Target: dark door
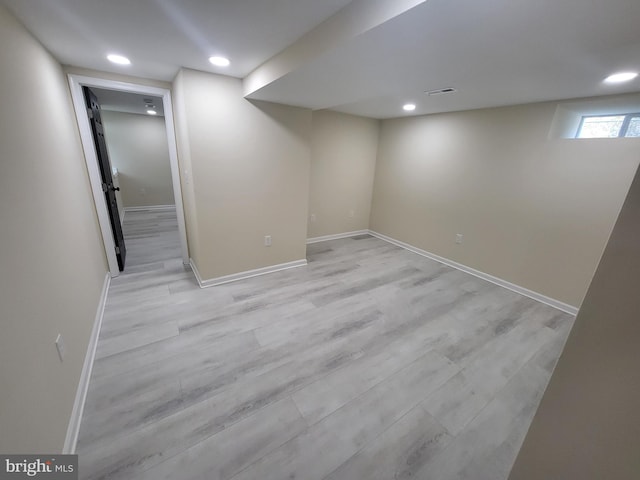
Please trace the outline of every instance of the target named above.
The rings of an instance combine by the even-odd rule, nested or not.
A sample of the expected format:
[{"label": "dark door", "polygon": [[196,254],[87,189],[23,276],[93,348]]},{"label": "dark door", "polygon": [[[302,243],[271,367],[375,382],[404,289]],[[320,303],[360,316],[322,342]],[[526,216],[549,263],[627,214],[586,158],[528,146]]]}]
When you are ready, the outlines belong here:
[{"label": "dark door", "polygon": [[105,195],[107,207],[114,239],[116,254],[120,272],[124,270],[126,251],[120,218],[116,200],[115,191],[120,189],[113,186],[112,170],[108,156],[103,126],[101,121],[100,108],[97,98],[93,92],[87,87],[83,87],[84,94],[89,117],[101,175],[102,189]]}]

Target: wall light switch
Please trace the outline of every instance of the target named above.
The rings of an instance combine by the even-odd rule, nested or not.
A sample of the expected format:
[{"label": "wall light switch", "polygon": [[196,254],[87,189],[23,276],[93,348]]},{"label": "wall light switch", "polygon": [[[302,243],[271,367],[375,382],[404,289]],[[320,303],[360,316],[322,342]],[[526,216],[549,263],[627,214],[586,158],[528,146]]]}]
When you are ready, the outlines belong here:
[{"label": "wall light switch", "polygon": [[264,245],[267,246],[271,246],[272,244],[272,239],[270,235],[268,235],[264,237]]},{"label": "wall light switch", "polygon": [[64,360],[65,352],[65,346],[63,338],[61,334],[58,334],[57,338],[56,338],[55,342],[59,357],[61,362]]},{"label": "wall light switch", "polygon": [[311,222],[315,222],[316,220],[316,214],[314,213],[313,212],[310,216],[310,218]]},{"label": "wall light switch", "polygon": [[354,218],[355,214],[355,212],[352,208],[349,212],[349,216],[350,218]]},{"label": "wall light switch", "polygon": [[463,242],[463,235],[461,234],[456,234],[455,243],[458,244],[462,244]]}]

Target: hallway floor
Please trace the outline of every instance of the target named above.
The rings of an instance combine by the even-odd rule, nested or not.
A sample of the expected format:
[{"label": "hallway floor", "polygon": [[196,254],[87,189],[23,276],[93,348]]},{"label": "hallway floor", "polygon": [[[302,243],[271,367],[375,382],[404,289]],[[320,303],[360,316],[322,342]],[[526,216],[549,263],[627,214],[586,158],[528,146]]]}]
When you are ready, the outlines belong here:
[{"label": "hallway floor", "polygon": [[307,254],[310,265],[206,289],[199,288],[189,268],[182,266],[174,212],[128,212],[124,222],[129,258],[125,272],[111,283],[78,444],[80,478],[87,479],[380,480],[393,478],[499,480],[506,479],[573,322],[573,316],[366,235],[309,245]]}]

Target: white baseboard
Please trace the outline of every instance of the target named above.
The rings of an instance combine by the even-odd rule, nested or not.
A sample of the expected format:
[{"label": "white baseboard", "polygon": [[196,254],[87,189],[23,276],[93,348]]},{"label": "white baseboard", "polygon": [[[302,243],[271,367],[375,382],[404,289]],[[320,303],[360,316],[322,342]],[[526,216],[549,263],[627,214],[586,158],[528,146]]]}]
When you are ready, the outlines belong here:
[{"label": "white baseboard", "polygon": [[252,270],[237,273],[210,279],[203,280],[195,264],[191,258],[190,263],[192,269],[201,288],[205,288],[228,283],[275,272],[307,265],[307,260],[305,259],[279,264]]},{"label": "white baseboard", "polygon": [[[372,230],[356,231],[318,237],[308,238],[306,243],[310,244],[368,234],[417,254],[451,267],[482,279],[570,314],[577,315],[579,308],[494,276],[432,253]],[[193,271],[201,288],[210,287],[265,274],[306,265],[306,259],[272,266],[211,279],[203,280],[192,259],[190,259],[190,264]]]},{"label": "white baseboard", "polygon": [[76,394],[73,408],[68,426],[62,454],[71,454],[75,453],[82,416],[86,399],[94,360],[105,307],[111,278],[110,274],[107,272],[104,282],[96,313],[92,330]]},{"label": "white baseboard", "polygon": [[199,272],[193,259],[191,257],[189,260],[189,264],[193,272],[200,287],[201,288],[203,288],[203,280]]},{"label": "white baseboard", "polygon": [[176,206],[174,205],[151,205],[149,206],[124,207],[124,211],[127,212],[141,211],[152,210],[175,210]]},{"label": "white baseboard", "polygon": [[438,262],[485,280],[507,289],[545,304],[572,315],[576,315],[579,309],[576,307],[520,286],[502,279],[448,259],[379,233],[374,231],[368,230],[371,235],[387,242],[403,248],[419,255],[429,258]]},{"label": "white baseboard", "polygon": [[318,237],[308,238],[306,241],[307,244],[311,244],[326,241],[339,239],[353,237],[355,236],[369,234],[369,230],[359,230],[355,231],[323,236]]}]

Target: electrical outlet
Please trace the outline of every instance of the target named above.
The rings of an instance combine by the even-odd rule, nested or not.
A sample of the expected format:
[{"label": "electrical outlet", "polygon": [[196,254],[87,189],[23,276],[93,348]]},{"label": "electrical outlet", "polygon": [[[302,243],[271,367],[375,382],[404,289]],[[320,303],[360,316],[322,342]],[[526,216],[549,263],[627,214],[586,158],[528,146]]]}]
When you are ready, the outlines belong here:
[{"label": "electrical outlet", "polygon": [[65,352],[66,351],[64,342],[63,338],[61,334],[58,334],[57,338],[56,338],[55,342],[59,357],[61,362],[64,360]]},{"label": "electrical outlet", "polygon": [[456,244],[462,244],[463,242],[463,234],[456,234],[455,241]]},{"label": "electrical outlet", "polygon": [[144,196],[145,194],[146,196],[146,189],[144,188],[140,188],[140,194]]},{"label": "electrical outlet", "polygon": [[314,213],[313,212],[310,216],[310,221],[312,222],[316,222],[316,214]]},{"label": "electrical outlet", "polygon": [[272,239],[270,235],[268,235],[264,237],[264,245],[268,247],[272,245]]}]

